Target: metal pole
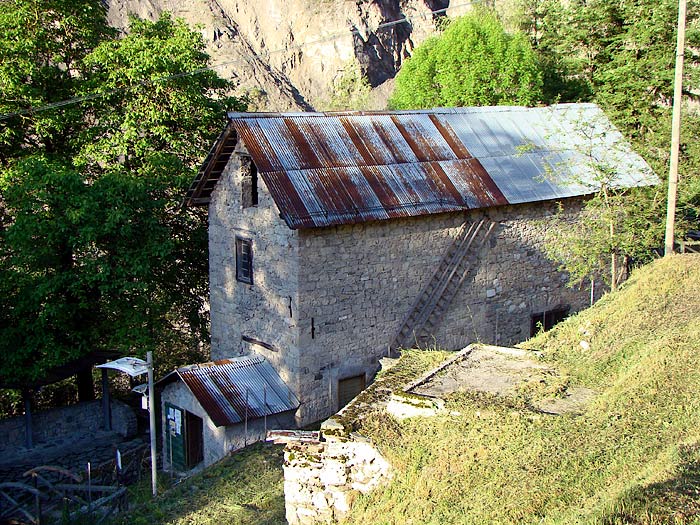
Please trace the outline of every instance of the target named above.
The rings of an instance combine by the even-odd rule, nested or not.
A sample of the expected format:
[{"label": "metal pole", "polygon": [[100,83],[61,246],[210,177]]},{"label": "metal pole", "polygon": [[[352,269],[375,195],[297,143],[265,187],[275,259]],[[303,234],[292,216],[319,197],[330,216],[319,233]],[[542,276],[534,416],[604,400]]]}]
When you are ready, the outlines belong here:
[{"label": "metal pole", "polygon": [[246,386],[245,407],[245,411],[244,432],[244,447],[247,447],[248,427],[248,389]]},{"label": "metal pole", "polygon": [[672,129],[672,138],[667,205],[667,213],[665,237],[665,257],[674,253],[675,220],[678,180],[679,151],[681,123],[682,87],[685,38],[686,6],[686,0],[679,0],[679,5],[675,72]]},{"label": "metal pole", "polygon": [[268,410],[266,396],[266,386],[263,387],[264,397],[264,430],[265,438],[267,435],[267,414]]},{"label": "metal pole", "polygon": [[91,475],[91,463],[87,461],[87,467],[88,489],[88,515],[91,516],[92,512],[92,498]]},{"label": "metal pole", "polygon": [[152,353],[150,350],[147,354],[148,388],[148,398],[150,430],[150,444],[151,466],[152,490],[152,494],[154,498],[157,496],[157,472],[156,449],[155,406],[154,381],[153,358]]}]

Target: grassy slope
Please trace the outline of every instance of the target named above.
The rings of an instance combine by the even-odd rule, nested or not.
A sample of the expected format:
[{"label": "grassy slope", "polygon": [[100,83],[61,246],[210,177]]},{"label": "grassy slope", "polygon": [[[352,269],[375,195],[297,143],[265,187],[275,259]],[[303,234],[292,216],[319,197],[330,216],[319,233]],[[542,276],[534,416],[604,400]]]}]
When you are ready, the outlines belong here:
[{"label": "grassy slope", "polygon": [[[396,467],[396,478],[386,489],[358,499],[349,523],[443,524],[454,523],[700,523],[700,256],[677,256],[637,271],[619,293],[608,295],[594,307],[523,345],[529,348],[545,350],[545,359],[559,367],[573,385],[590,386],[601,393],[582,416],[550,417],[527,410],[527,395],[537,395],[538,389],[526,391],[520,399],[508,404],[484,396],[454,395],[447,405],[462,415],[396,422],[384,415],[364,419],[363,432],[371,435]],[[587,351],[579,344],[584,339],[591,345]]]},{"label": "grassy slope", "polygon": [[135,503],[131,511],[123,514],[113,521],[113,525],[225,525],[276,525],[286,523],[285,516],[282,467],[284,447],[259,444],[230,456],[208,470],[189,479],[167,491],[162,490],[156,501],[150,500],[150,484],[146,481],[131,492],[130,501]]}]

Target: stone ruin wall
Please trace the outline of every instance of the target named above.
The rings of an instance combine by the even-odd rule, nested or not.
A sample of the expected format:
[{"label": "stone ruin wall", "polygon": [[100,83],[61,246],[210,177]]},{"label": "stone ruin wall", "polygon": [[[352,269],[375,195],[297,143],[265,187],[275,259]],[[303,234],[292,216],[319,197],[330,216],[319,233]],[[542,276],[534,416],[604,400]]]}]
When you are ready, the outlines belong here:
[{"label": "stone ruin wall", "polygon": [[329,420],[322,426],[321,435],[325,441],[314,443],[288,443],[285,451],[284,482],[286,517],[289,525],[311,525],[319,523],[331,523],[341,521],[350,510],[352,503],[358,493],[366,493],[386,482],[392,477],[391,466],[371,442],[355,434],[346,435],[342,426]]},{"label": "stone ruin wall", "polygon": [[[33,440],[35,445],[46,444],[56,440],[64,439],[79,433],[86,436],[97,433],[104,430],[104,420],[102,408],[102,399],[40,411],[32,413]],[[0,421],[0,454],[13,449],[23,448],[25,444],[25,416],[14,416]],[[112,430],[125,438],[131,438],[137,434],[137,420],[133,410],[123,402],[111,399]]]}]

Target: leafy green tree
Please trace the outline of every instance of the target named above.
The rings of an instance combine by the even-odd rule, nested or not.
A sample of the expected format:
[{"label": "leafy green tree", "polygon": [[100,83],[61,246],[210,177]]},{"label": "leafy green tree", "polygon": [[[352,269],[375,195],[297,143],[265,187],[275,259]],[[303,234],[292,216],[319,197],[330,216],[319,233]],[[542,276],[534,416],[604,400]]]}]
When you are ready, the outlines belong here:
[{"label": "leafy green tree", "polygon": [[[674,0],[624,0],[617,2],[594,0],[563,2],[559,0],[523,0],[523,28],[529,35],[542,61],[558,71],[570,90],[559,87],[562,100],[577,98],[596,101],[663,180],[668,170],[671,128],[671,108],[678,1]],[[603,180],[602,189],[587,205],[579,223],[570,225],[550,237],[550,255],[561,262],[571,274],[574,283],[595,274],[610,275],[608,280],[614,288],[617,280],[609,270],[619,260],[631,259],[638,263],[648,261],[655,248],[662,245],[665,213],[665,185],[626,192],[617,191],[608,181]],[[697,206],[700,201],[700,146],[694,138],[700,126],[700,119],[695,111],[684,111],[683,120],[679,214],[681,228],[697,228]],[[687,99],[697,98],[700,58],[692,49],[698,45],[698,4],[689,5],[689,23],[685,86]]]},{"label": "leafy green tree", "polygon": [[[207,290],[206,223],[200,210],[180,209],[181,197],[220,127],[227,109],[243,109],[239,101],[226,95],[230,86],[209,69],[201,35],[165,14],[155,23],[132,18],[128,34],[119,39],[102,30],[96,39],[79,38],[69,46],[81,49],[80,57],[71,62],[70,77],[60,98],[83,97],[80,102],[3,121],[5,164],[0,170],[0,353],[9,357],[0,363],[0,380],[31,380],[41,377],[48,368],[62,364],[96,349],[116,349],[141,355],[147,350],[168,350],[159,354],[160,365],[169,366],[169,354],[175,351],[183,361],[208,335],[203,305]],[[57,2],[47,30],[60,50],[61,36],[52,34],[73,18],[72,2]],[[2,95],[26,89],[17,84],[32,83],[30,64],[27,71],[2,84]],[[46,60],[47,78],[66,70],[65,52]],[[8,42],[27,37],[21,25],[4,25]],[[15,0],[11,7],[21,14],[37,5],[32,0]],[[53,100],[45,96],[17,103],[16,110]],[[104,12],[96,8],[90,12],[102,21],[89,20],[96,28],[104,23]],[[95,8],[100,2],[82,2]],[[14,15],[5,13],[5,22]]]},{"label": "leafy green tree", "polygon": [[[580,214],[572,215],[571,210],[562,207],[547,231],[545,251],[550,258],[560,263],[560,269],[567,272],[572,286],[588,280],[603,280],[614,290],[626,276],[630,261],[649,259],[655,245],[654,240],[658,231],[658,215],[663,212],[661,198],[652,204],[647,197],[656,191],[652,186],[627,188],[622,180],[630,175],[640,175],[637,157],[631,157],[628,142],[603,114],[596,118],[582,111],[574,123],[574,132],[578,138],[576,161],[568,161],[560,167],[571,173],[565,182],[586,188],[592,196],[584,202]],[[561,183],[559,173],[548,173],[550,177]]]},{"label": "leafy green tree", "polygon": [[389,104],[396,109],[405,109],[447,106],[495,105],[502,104],[534,105],[543,99],[543,75],[536,55],[533,51],[526,36],[520,33],[509,34],[491,11],[480,9],[463,17],[451,21],[441,35],[429,39],[415,49],[412,57],[405,62],[396,78],[396,87]]},{"label": "leafy green tree", "polygon": [[0,114],[27,112],[0,122],[0,164],[6,164],[18,156],[44,151],[51,153],[67,151],[76,125],[82,121],[82,109],[73,105],[57,108],[52,111],[34,112],[30,109],[59,102],[73,97],[81,80],[81,61],[100,41],[115,34],[107,25],[103,3],[92,0],[7,0],[0,3]]}]

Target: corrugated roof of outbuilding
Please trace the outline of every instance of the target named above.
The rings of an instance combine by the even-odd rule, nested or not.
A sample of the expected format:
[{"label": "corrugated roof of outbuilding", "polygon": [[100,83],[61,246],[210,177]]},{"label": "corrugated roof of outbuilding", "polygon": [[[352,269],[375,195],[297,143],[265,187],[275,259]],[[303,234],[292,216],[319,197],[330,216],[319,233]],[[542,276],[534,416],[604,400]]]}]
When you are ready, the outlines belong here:
[{"label": "corrugated roof of outbuilding", "polygon": [[241,357],[191,365],[177,369],[158,381],[159,385],[167,384],[179,378],[184,382],[217,426],[225,426],[243,422],[247,416],[249,420],[297,409],[300,403],[271,365],[262,356],[251,355]]},{"label": "corrugated roof of outbuilding", "polygon": [[244,143],[286,223],[292,228],[308,228],[556,199],[595,193],[598,188],[593,165],[597,164],[616,171],[616,184],[621,187],[655,184],[658,180],[644,160],[633,151],[599,108],[593,104],[563,104],[538,108],[508,107],[448,108],[416,111],[271,114],[230,113],[230,124],[239,140]]}]

